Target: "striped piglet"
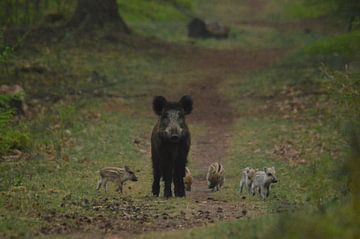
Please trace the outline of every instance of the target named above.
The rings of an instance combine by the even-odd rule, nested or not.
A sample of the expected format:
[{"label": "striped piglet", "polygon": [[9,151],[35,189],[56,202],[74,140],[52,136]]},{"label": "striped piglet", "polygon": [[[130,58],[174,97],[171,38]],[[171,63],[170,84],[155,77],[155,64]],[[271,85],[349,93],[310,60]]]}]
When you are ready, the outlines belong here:
[{"label": "striped piglet", "polygon": [[208,183],[208,188],[211,189],[213,190],[211,191],[219,191],[222,186],[223,186],[224,182],[224,168],[222,164],[216,162],[214,163],[213,163],[209,166],[206,178]]},{"label": "striped piglet", "polygon": [[130,167],[125,166],[124,168],[112,167],[106,167],[102,169],[99,171],[100,177],[96,189],[98,190],[103,186],[106,192],[107,190],[107,182],[110,181],[114,182],[118,186],[116,190],[122,193],[122,189],[125,182],[130,180],[131,181],[138,181],[138,179],[134,173],[128,168]]}]

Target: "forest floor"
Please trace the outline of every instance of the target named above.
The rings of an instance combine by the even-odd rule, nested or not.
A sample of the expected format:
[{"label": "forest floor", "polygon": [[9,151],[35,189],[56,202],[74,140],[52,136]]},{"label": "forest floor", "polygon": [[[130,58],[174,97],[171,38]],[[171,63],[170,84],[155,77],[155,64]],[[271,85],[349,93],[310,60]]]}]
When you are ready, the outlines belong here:
[{"label": "forest floor", "polygon": [[[33,153],[4,158],[0,164],[2,175],[0,220],[0,237],[15,237],[92,238],[165,237],[172,232],[172,236],[181,237],[189,229],[235,220],[248,221],[263,216],[298,210],[304,206],[317,204],[315,193],[317,185],[310,183],[315,178],[326,178],[329,168],[317,168],[321,161],[340,157],[337,144],[338,135],[321,122],[321,109],[327,106],[318,95],[302,85],[298,87],[287,79],[273,84],[274,78],[297,74],[300,68],[305,79],[308,72],[299,62],[284,66],[279,64],[288,61],[288,57],[312,37],[307,28],[319,35],[324,30],[320,21],[273,21],[263,16],[269,10],[267,1],[229,1],[206,6],[202,11],[233,27],[235,31],[243,33],[246,40],[238,45],[230,40],[218,44],[215,39],[204,42],[169,43],[133,36],[118,42],[112,38],[95,43],[85,39],[81,45],[75,41],[50,45],[35,44],[17,57],[14,68],[32,62],[49,66],[44,73],[20,73],[20,81],[32,99],[29,103],[29,124],[36,140]],[[157,119],[151,110],[151,102],[153,95],[163,95],[170,100],[176,100],[186,93],[194,98],[194,111],[187,119],[192,135],[189,165],[194,177],[192,191],[184,198],[155,198],[151,196],[150,132]],[[241,169],[248,166],[256,168],[276,166],[280,185],[273,186],[271,196],[266,201],[238,193]],[[127,184],[124,193],[96,191],[97,172],[101,167],[129,165],[139,177],[139,182]],[[205,179],[208,165],[213,162],[222,162],[225,167],[225,185],[220,192],[210,192]],[[336,197],[336,190],[327,188],[326,198]],[[244,14],[239,21],[238,9]],[[274,74],[280,70],[282,74]]]}]

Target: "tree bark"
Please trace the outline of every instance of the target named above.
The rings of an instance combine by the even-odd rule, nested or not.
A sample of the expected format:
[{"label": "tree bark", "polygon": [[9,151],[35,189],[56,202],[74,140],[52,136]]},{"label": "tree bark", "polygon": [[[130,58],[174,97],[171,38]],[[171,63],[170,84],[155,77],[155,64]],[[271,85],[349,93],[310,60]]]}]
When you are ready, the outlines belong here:
[{"label": "tree bark", "polygon": [[130,33],[130,30],[119,14],[117,5],[116,0],[78,0],[74,15],[73,16],[69,23],[70,27],[78,28],[82,30],[89,31],[109,26],[113,30],[125,33]]}]

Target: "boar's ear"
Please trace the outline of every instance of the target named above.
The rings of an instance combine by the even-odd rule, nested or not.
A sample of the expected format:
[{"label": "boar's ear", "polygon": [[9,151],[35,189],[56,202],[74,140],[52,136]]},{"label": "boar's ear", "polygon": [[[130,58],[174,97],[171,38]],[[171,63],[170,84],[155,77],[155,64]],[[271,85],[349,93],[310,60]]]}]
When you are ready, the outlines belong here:
[{"label": "boar's ear", "polygon": [[165,106],[167,102],[167,100],[162,96],[155,96],[153,100],[153,108],[154,112],[158,115],[161,115],[162,111]]},{"label": "boar's ear", "polygon": [[127,166],[124,167],[125,171],[129,172],[130,170],[131,169]]},{"label": "boar's ear", "polygon": [[264,167],[264,172],[267,173],[267,169],[268,168]]},{"label": "boar's ear", "polygon": [[190,114],[192,110],[193,106],[193,102],[191,97],[187,95],[186,95],[182,97],[179,102],[182,107],[184,110],[185,114]]}]

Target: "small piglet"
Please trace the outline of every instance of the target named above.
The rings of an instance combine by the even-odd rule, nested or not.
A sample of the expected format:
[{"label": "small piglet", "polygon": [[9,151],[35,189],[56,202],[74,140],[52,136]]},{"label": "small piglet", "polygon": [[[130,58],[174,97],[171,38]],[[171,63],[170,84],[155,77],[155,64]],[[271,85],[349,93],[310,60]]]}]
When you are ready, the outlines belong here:
[{"label": "small piglet", "polygon": [[106,192],[107,190],[107,182],[110,181],[114,182],[119,187],[115,190],[122,193],[122,189],[125,182],[130,180],[131,181],[138,181],[138,179],[135,174],[131,171],[129,167],[125,166],[124,168],[112,167],[106,167],[102,169],[99,171],[100,177],[96,189],[98,190],[103,186]]},{"label": "small piglet", "polygon": [[184,185],[185,187],[186,192],[187,191],[191,191],[192,182],[193,180],[191,172],[187,166],[185,169]]},{"label": "small piglet", "polygon": [[208,183],[208,188],[211,189],[213,190],[211,191],[219,191],[222,186],[223,186],[224,182],[224,168],[222,164],[215,162],[209,166],[206,178]]},{"label": "small piglet", "polygon": [[249,193],[250,193],[251,185],[255,177],[256,171],[255,169],[248,167],[247,167],[242,171],[242,175],[240,183],[240,193],[244,192],[243,191],[244,186],[246,187]]},{"label": "small piglet", "polygon": [[273,183],[277,183],[277,179],[275,175],[275,169],[276,168],[273,167],[269,168],[264,168],[264,171],[258,171],[256,172],[254,180],[251,185],[251,194],[255,196],[257,190],[260,194],[263,199],[266,199],[269,195],[270,185]]}]

